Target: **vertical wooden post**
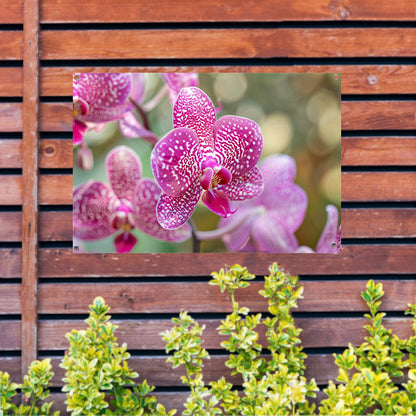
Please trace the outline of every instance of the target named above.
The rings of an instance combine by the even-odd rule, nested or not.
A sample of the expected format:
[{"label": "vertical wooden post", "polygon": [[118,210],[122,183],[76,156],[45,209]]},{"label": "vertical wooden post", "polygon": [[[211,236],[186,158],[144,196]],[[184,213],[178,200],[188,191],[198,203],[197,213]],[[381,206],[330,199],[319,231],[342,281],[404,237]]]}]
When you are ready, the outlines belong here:
[{"label": "vertical wooden post", "polygon": [[39,86],[39,0],[24,0],[23,27],[24,31],[23,40],[23,139],[22,143],[23,175],[22,238],[22,289],[21,293],[22,321],[22,374],[26,373],[30,363],[37,358],[37,271],[38,249],[38,134]]}]

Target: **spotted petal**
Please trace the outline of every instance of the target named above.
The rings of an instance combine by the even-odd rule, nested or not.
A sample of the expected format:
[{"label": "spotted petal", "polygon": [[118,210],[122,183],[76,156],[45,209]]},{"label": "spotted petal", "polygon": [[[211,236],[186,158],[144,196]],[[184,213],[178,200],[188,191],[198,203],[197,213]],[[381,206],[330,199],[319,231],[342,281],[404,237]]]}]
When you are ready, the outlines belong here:
[{"label": "spotted petal", "polygon": [[225,185],[218,185],[216,189],[220,190],[225,193],[230,200],[235,201],[240,201],[253,198],[259,195],[263,192],[263,180],[262,175],[260,171],[256,166],[251,171],[240,177],[234,177],[229,184]]},{"label": "spotted petal", "polygon": [[233,176],[240,176],[244,175],[254,168],[258,161],[262,150],[263,140],[259,126],[253,121],[246,118],[235,116],[223,116],[215,124],[214,130],[215,142],[215,155],[219,164],[229,170]]},{"label": "spotted petal", "polygon": [[294,252],[297,249],[298,245],[295,235],[286,228],[284,219],[275,213],[268,212],[264,215],[259,217],[253,222],[252,231],[253,238],[257,247],[258,251],[274,253]]},{"label": "spotted petal", "polygon": [[104,238],[114,233],[115,229],[111,227],[110,222],[111,215],[115,212],[116,207],[119,202],[114,193],[109,186],[101,182],[90,181],[75,188],[73,194],[73,233],[75,237],[84,240],[92,240]]},{"label": "spotted petal", "polygon": [[327,220],[325,226],[317,244],[316,249],[316,253],[335,253],[337,249],[338,222],[338,212],[337,208],[333,205],[326,205],[327,216]]},{"label": "spotted petal", "polygon": [[88,112],[84,115],[78,115],[77,118],[84,122],[92,122],[96,123],[105,122],[117,119],[132,108],[132,105],[128,99],[132,88],[132,81],[131,74],[105,73],[80,73],[77,80],[74,81],[74,95],[78,96],[88,104]]},{"label": "spotted petal", "polygon": [[147,178],[142,178],[138,183],[135,193],[133,204],[133,213],[136,225],[138,229],[151,236],[161,240],[179,242],[184,241],[191,236],[191,228],[189,224],[186,224],[174,230],[168,230],[162,227],[157,220],[156,213],[156,206],[161,193],[161,189],[154,180]]},{"label": "spotted petal", "polygon": [[175,128],[186,127],[194,130],[199,141],[202,154],[211,153],[214,147],[213,131],[216,120],[216,115],[214,106],[210,98],[202,91],[196,87],[188,87],[181,90],[175,103],[173,110],[173,125]]},{"label": "spotted petal", "polygon": [[142,165],[139,157],[133,150],[126,146],[118,146],[111,150],[106,156],[105,165],[110,184],[114,192],[119,199],[123,199],[127,201],[133,201],[134,191],[142,172]]},{"label": "spotted petal", "polygon": [[202,156],[200,150],[198,139],[194,131],[188,128],[175,128],[157,143],[151,154],[151,161],[152,171],[155,178],[159,185],[166,194],[175,197],[182,195],[186,192],[200,175],[201,169]]},{"label": "spotted petal", "polygon": [[161,195],[157,207],[157,217],[158,221],[162,227],[168,230],[176,229],[183,225],[190,218],[201,195],[202,189],[197,179],[194,184],[182,195],[178,197],[173,197],[163,193]]},{"label": "spotted petal", "polygon": [[265,194],[268,192],[273,190],[277,186],[281,186],[293,183],[296,176],[296,162],[291,156],[283,154],[275,154],[265,158],[260,162],[259,167],[263,175],[265,187]]},{"label": "spotted petal", "polygon": [[159,138],[152,132],[144,128],[133,112],[130,112],[125,115],[118,121],[118,125],[121,132],[126,138],[135,138],[139,137],[149,142],[155,144]]}]

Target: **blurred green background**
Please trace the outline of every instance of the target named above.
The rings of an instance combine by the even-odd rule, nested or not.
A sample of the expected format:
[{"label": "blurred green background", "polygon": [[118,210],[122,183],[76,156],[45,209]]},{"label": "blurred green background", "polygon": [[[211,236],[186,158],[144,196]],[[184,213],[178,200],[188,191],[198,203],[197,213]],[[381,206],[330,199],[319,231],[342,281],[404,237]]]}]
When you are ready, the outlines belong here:
[{"label": "blurred green background", "polygon": [[[338,207],[340,214],[341,191],[341,74],[224,73],[199,73],[199,87],[209,95],[216,107],[221,102],[223,107],[217,118],[230,114],[250,118],[259,124],[263,135],[264,144],[261,158],[277,153],[286,153],[295,158],[297,165],[297,176],[295,182],[305,190],[308,196],[308,207],[305,220],[296,233],[300,245],[307,245],[314,249],[326,222],[326,205],[330,203]],[[126,145],[135,150],[142,160],[144,177],[152,177],[150,166],[151,145],[141,139],[126,139],[120,134],[116,122],[106,124],[105,128],[99,133],[92,131],[86,134],[85,141],[94,153],[94,168],[89,171],[80,170],[76,162],[76,146],[74,150],[74,167],[73,182],[74,186],[91,179],[108,182],[104,166],[105,155],[115,146]],[[132,230],[139,240],[132,252],[192,252],[192,239],[182,243],[168,243],[157,240],[137,230]],[[172,129],[172,108],[167,95],[160,104],[147,115],[152,129],[161,138]],[[192,216],[199,230],[208,230],[215,229],[219,218],[200,202]],[[81,250],[91,252],[114,252],[113,235],[105,239],[81,243]],[[145,102],[156,94],[165,84],[157,73],[148,73],[146,77],[146,93]],[[219,240],[201,242],[201,252],[225,251],[224,244]]]}]

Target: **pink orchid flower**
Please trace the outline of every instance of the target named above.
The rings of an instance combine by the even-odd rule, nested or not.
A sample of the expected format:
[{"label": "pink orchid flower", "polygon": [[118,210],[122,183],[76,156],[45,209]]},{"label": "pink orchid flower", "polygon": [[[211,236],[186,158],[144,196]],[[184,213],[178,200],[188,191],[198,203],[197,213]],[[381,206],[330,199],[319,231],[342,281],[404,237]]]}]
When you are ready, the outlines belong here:
[{"label": "pink orchid flower", "polygon": [[179,94],[182,88],[187,87],[198,87],[199,82],[199,78],[197,73],[160,73],[161,78],[163,79],[166,84],[168,88],[168,93],[172,106],[174,105]]},{"label": "pink orchid flower", "polygon": [[231,230],[223,236],[223,240],[228,250],[233,251],[253,251],[278,253],[279,252],[293,252],[298,248],[298,243],[294,233],[304,221],[307,205],[307,196],[304,190],[294,183],[296,175],[296,164],[294,159],[287,155],[279,154],[267,157],[260,162],[259,166],[264,179],[264,190],[262,194],[238,206],[238,210],[232,217],[225,219],[220,219],[218,226],[219,230],[227,228]]},{"label": "pink orchid flower", "polygon": [[73,75],[73,140],[74,144],[80,144],[83,140],[83,138],[88,129],[100,124],[119,119],[132,110],[134,106],[131,99],[137,102],[141,100],[144,94],[144,74],[98,73],[78,73]]},{"label": "pink orchid flower", "polygon": [[125,146],[118,146],[107,155],[105,163],[109,184],[96,181],[90,181],[75,188],[73,194],[73,223],[74,237],[86,241],[104,238],[121,231],[114,239],[115,247],[118,253],[130,252],[137,242],[137,238],[129,231],[136,228],[154,237],[165,241],[180,242],[188,239],[191,235],[191,229],[188,223],[172,232],[161,227],[156,218],[156,206],[161,190],[154,180],[147,178],[141,178],[142,170],[141,161],[134,151]]},{"label": "pink orchid flower", "polygon": [[197,87],[188,87],[181,90],[173,108],[173,123],[174,129],[157,143],[151,154],[151,163],[154,176],[163,191],[157,205],[157,219],[164,229],[175,229],[183,225],[191,216],[201,196],[204,204],[215,213],[223,217],[229,217],[233,212],[230,206],[230,201],[246,200],[259,195],[263,189],[263,181],[261,173],[256,164],[261,154],[263,141],[259,126],[251,120],[235,116],[224,116],[217,120],[214,105],[208,96]]}]

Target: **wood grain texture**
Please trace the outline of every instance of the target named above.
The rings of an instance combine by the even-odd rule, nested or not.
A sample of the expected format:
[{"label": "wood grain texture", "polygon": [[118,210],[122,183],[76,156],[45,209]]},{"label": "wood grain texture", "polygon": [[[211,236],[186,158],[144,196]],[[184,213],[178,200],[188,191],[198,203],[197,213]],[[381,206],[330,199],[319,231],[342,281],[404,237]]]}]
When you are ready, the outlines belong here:
[{"label": "wood grain texture", "polygon": [[[342,201],[416,201],[416,189],[414,186],[416,179],[416,172],[342,172]],[[72,175],[41,175],[39,182],[39,203],[42,205],[72,205]],[[22,202],[22,180],[20,175],[5,175],[2,179],[2,186],[6,193],[0,193],[0,205],[20,205]]]},{"label": "wood grain texture", "polygon": [[[359,209],[342,209],[341,213],[342,233],[342,238],[409,238],[416,237],[416,209],[410,208],[361,208]],[[52,211],[47,212],[40,212],[39,217],[39,241],[72,241],[72,212]],[[21,212],[0,212],[0,241],[9,241],[14,242],[21,241]]]},{"label": "wood grain texture", "polygon": [[414,166],[416,159],[416,137],[413,136],[409,137],[343,137],[341,141],[341,166]]},{"label": "wood grain texture", "polygon": [[[344,246],[340,255],[326,254],[305,255],[293,254],[244,254],[240,253],[230,254],[182,254],[178,255],[162,254],[126,254],[122,256],[114,254],[91,254],[73,253],[71,249],[40,249],[39,277],[65,277],[127,277],[160,276],[209,276],[212,271],[218,270],[226,265],[238,263],[247,266],[250,272],[260,275],[264,275],[268,273],[267,267],[276,261],[289,272],[293,274],[306,275],[313,275],[400,274],[413,274],[416,269],[416,249],[414,245],[394,244]],[[21,249],[0,249],[0,268],[3,278],[15,278],[21,276]],[[178,256],[182,259],[179,263]]]},{"label": "wood grain texture", "polygon": [[416,209],[412,208],[375,208],[373,209],[342,209],[341,214],[342,234],[342,238],[385,238],[416,237]]},{"label": "wood grain texture", "polygon": [[[19,67],[17,68],[3,67],[5,68],[0,68],[0,97],[8,97],[12,96],[15,97],[19,97],[23,95],[23,69]],[[0,6],[2,3],[4,4],[5,2],[0,2]],[[1,17],[1,11],[0,14]]]},{"label": "wood grain texture", "polygon": [[0,124],[2,132],[21,132],[23,127],[22,118],[22,103],[0,103]]},{"label": "wood grain texture", "polygon": [[18,30],[9,30],[11,31],[4,30],[0,30],[1,47],[0,50],[0,60],[10,61],[23,60],[23,32]]},{"label": "wood grain texture", "polygon": [[[73,145],[71,139],[43,139],[39,141],[39,168],[72,168],[72,156]],[[19,139],[11,139],[1,140],[0,138],[0,168],[22,168],[22,141]]]},{"label": "wood grain texture", "polygon": [[[40,88],[41,96],[72,96],[72,73],[77,72],[214,72],[281,73],[340,73],[342,78],[341,87],[342,94],[407,94],[416,93],[416,65],[336,65],[332,66],[320,65],[295,65],[293,66],[250,66],[176,67],[172,66],[166,67],[140,67],[136,66],[120,67],[47,67],[41,69]],[[4,67],[5,71],[10,69]],[[12,69],[17,73],[17,69]]]},{"label": "wood grain texture", "polygon": [[[406,130],[415,128],[415,111],[414,113],[415,102],[411,101],[347,101],[341,103],[341,128],[344,130],[366,130],[393,129]],[[40,107],[40,127],[41,131],[72,131],[72,103],[42,103]],[[370,107],[372,112],[367,112]]]},{"label": "wood grain texture", "polygon": [[342,190],[342,201],[350,202],[353,201],[416,201],[416,172],[344,172],[341,174]]},{"label": "wood grain texture", "polygon": [[[144,283],[98,283],[82,283],[82,292],[78,283],[46,284],[39,285],[39,313],[44,314],[66,313],[70,314],[85,313],[95,297],[99,293],[111,307],[111,313],[138,313],[142,314],[161,313],[175,313],[179,310],[186,310],[191,313],[232,313],[232,307],[229,296],[221,295],[218,287],[212,286],[205,282],[182,282],[174,283],[170,282]],[[361,291],[365,290],[366,281],[301,281],[304,291],[304,298],[298,301],[299,308],[295,312],[359,312],[368,310],[361,296]],[[384,281],[383,311],[403,311],[416,297],[416,281],[400,280]],[[264,287],[264,282],[252,282],[249,288],[236,292],[236,301],[254,311],[267,311],[267,301],[259,295],[259,291]],[[325,302],[321,302],[323,293]]]},{"label": "wood grain texture", "polygon": [[[72,175],[42,175],[39,179],[39,204],[44,205],[72,205]],[[22,177],[19,175],[5,175],[2,179],[2,187],[5,191],[4,193],[0,193],[0,205],[22,205],[22,200],[23,190]]]},{"label": "wood grain texture", "polygon": [[[5,320],[0,320],[0,334],[7,334],[7,336],[0,336],[0,351],[17,351],[21,350],[21,321],[13,319],[9,319]],[[20,371],[20,367],[18,370]]]},{"label": "wood grain texture", "polygon": [[124,0],[115,7],[111,0],[104,0],[99,3],[92,1],[85,1],[76,8],[69,0],[60,0],[58,4],[52,0],[44,0],[41,4],[41,22],[171,22],[195,22],[214,21],[219,22],[276,21],[345,20],[411,20],[414,15],[411,0],[404,0],[397,5],[382,3],[370,0],[363,3],[358,0],[345,0],[341,2],[337,2],[326,0],[314,0],[313,6],[306,0],[293,2],[289,0],[248,0],[243,4],[237,0],[228,0],[224,3],[218,0],[196,3],[191,0],[183,0],[176,2],[174,8],[169,0],[158,0],[150,4],[129,0]]},{"label": "wood grain texture", "polygon": [[380,57],[384,56],[399,57],[410,57],[414,55],[414,45],[416,41],[416,30],[409,28],[368,28],[326,29],[179,29],[174,31],[165,29],[157,30],[152,29],[134,30],[64,30],[43,31],[40,38],[40,57],[45,60],[68,59],[155,59],[220,58],[325,57]]},{"label": "wood grain texture", "polygon": [[21,313],[21,284],[1,284],[0,289],[0,315],[4,315],[19,314]]},{"label": "wood grain texture", "polygon": [[[300,337],[304,348],[341,347],[346,347],[350,341],[354,345],[360,345],[368,333],[363,327],[368,323],[368,319],[359,317],[355,318],[350,317],[336,318],[324,317],[326,318],[295,318],[295,325],[303,330]],[[127,343],[129,349],[134,351],[153,350],[165,350],[165,344],[159,333],[169,329],[173,326],[170,320],[159,320],[155,319],[143,320],[114,320],[112,322],[119,326],[115,333],[120,344]],[[50,320],[39,322],[39,349],[51,351],[56,350],[64,350],[68,348],[68,342],[64,334],[74,329],[85,329],[85,324],[81,321],[56,321]],[[219,336],[217,329],[221,323],[221,319],[198,319],[199,325],[205,325],[204,338],[204,347],[208,349],[223,349],[220,344],[226,337]],[[404,317],[402,318],[385,318],[383,322],[387,329],[391,329],[402,338],[407,338],[412,335],[411,318]],[[258,331],[260,344],[265,344],[265,326],[261,326]]]}]

